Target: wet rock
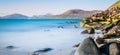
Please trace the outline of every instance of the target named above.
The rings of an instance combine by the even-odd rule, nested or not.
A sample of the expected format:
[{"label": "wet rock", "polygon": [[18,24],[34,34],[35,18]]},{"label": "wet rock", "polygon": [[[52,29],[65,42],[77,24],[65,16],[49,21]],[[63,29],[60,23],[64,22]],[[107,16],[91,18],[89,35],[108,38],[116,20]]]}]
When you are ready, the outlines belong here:
[{"label": "wet rock", "polygon": [[80,43],[72,46],[74,47],[75,48],[79,47]]},{"label": "wet rock", "polygon": [[48,52],[54,49],[51,48],[43,48],[43,49],[35,51],[30,55],[40,55],[38,54]]},{"label": "wet rock", "polygon": [[58,26],[58,28],[63,29],[65,27],[61,26]]},{"label": "wet rock", "polygon": [[74,25],[74,28],[78,28],[78,26],[76,25]]},{"label": "wet rock", "polygon": [[92,28],[88,28],[90,29],[85,30],[82,32],[80,33],[85,34],[94,34],[95,32],[96,31]]},{"label": "wet rock", "polygon": [[101,53],[97,46],[92,38],[88,37],[90,38],[87,38],[82,42],[78,48],[75,53],[75,55],[101,55]]},{"label": "wet rock", "polygon": [[39,50],[33,52],[48,52],[54,49],[51,48],[46,48]]},{"label": "wet rock", "polygon": [[119,47],[117,43],[111,43],[109,46],[109,55],[120,55],[120,51]]},{"label": "wet rock", "polygon": [[80,33],[84,34],[87,34],[88,32],[88,30],[85,30]]},{"label": "wet rock", "polygon": [[8,46],[5,48],[9,49],[13,49],[17,47],[13,46]]}]

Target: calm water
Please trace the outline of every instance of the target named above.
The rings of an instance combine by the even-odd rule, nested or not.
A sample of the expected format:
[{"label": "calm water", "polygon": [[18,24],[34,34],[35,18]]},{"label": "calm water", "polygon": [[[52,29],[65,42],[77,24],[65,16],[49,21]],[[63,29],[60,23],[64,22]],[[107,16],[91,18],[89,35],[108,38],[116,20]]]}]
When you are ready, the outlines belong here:
[{"label": "calm water", "polygon": [[[0,55],[27,55],[33,52],[34,51],[45,48],[52,48],[53,50],[46,53],[42,53],[39,55],[70,55],[71,53],[74,49],[75,48],[72,48],[73,45],[78,43],[82,41],[85,38],[84,35],[80,34],[81,31],[85,29],[81,28],[79,24],[80,20],[81,19],[32,19],[34,20],[26,19],[19,19],[21,20],[13,19],[1,19],[0,22]],[[10,45],[17,47],[13,49],[8,49],[5,47],[10,46],[12,46]]]}]

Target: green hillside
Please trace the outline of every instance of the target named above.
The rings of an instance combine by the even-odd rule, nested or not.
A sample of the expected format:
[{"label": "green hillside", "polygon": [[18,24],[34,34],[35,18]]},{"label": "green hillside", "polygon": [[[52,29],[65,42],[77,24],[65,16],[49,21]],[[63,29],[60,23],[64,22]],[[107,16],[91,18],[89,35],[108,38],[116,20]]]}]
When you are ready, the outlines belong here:
[{"label": "green hillside", "polygon": [[114,3],[114,4],[109,7],[110,8],[116,6],[120,6],[120,0],[118,0],[118,1]]}]

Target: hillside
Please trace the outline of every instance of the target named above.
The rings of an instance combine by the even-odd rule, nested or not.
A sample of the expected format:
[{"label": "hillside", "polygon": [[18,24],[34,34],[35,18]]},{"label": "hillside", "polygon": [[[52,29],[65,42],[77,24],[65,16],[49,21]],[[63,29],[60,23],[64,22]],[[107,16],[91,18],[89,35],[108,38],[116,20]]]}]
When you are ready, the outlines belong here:
[{"label": "hillside", "polygon": [[101,25],[105,25],[110,24],[116,22],[120,20],[120,1],[118,1],[112,5],[106,10],[102,12],[95,14],[90,17],[87,17],[82,20],[81,25],[87,28],[91,28],[89,27],[95,28],[100,26]]},{"label": "hillside", "polygon": [[82,17],[80,18],[92,16],[94,14],[101,12],[100,10],[87,11],[79,9],[71,9],[73,10],[69,10],[61,14],[52,16],[53,17]]},{"label": "hillside", "polygon": [[114,7],[115,6],[120,6],[120,0],[118,0],[118,1],[114,3],[114,4],[109,7],[110,8]]}]

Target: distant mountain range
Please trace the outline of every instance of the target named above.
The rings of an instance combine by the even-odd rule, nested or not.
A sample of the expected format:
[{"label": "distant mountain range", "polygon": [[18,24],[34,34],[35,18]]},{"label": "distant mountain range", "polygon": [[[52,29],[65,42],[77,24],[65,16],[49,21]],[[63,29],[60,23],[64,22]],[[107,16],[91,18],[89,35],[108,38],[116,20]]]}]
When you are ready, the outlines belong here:
[{"label": "distant mountain range", "polygon": [[29,17],[21,14],[12,14],[10,15],[9,15],[1,17],[1,18],[6,19],[25,19]]},{"label": "distant mountain range", "polygon": [[61,14],[57,15],[50,16],[53,17],[81,17],[81,18],[85,17],[89,17],[93,15],[94,14],[101,12],[101,10],[99,10],[87,11],[79,9],[71,9],[73,10],[69,10]]},{"label": "distant mountain range", "polygon": [[48,14],[44,15],[35,15],[30,18],[38,18],[49,17],[54,15],[51,14]]},{"label": "distant mountain range", "polygon": [[30,17],[20,14],[16,14],[18,13],[14,14],[8,15],[1,17],[0,18],[5,19],[22,19],[35,18],[35,19],[38,18],[38,19],[42,17],[49,17],[47,18],[51,17],[55,17],[59,18],[64,17],[62,18],[72,17],[76,17],[80,18],[92,16],[94,14],[101,12],[100,10],[86,11],[79,9],[72,9],[74,10],[69,10],[61,14],[57,15],[45,14],[47,15],[41,15],[35,16],[37,15]]}]

